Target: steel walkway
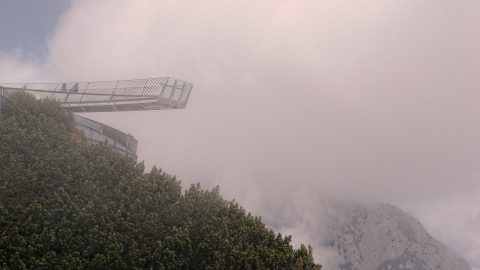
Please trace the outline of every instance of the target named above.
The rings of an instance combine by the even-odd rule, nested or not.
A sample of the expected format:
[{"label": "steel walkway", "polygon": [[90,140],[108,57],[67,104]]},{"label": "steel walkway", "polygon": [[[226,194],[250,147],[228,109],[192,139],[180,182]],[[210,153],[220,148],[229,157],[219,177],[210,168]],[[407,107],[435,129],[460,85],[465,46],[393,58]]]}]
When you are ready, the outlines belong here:
[{"label": "steel walkway", "polygon": [[[112,81],[57,83],[0,83],[0,106],[2,97],[18,92],[28,93],[39,99],[52,99],[58,101],[62,107],[73,112],[98,112],[121,111],[161,110],[170,109],[182,109],[186,107],[193,85],[189,83],[170,77],[160,77],[156,78]],[[88,143],[93,144],[107,144],[122,154],[136,158],[137,146],[138,142],[132,136],[114,128],[78,115],[74,115],[76,128],[83,133]]]},{"label": "steel walkway", "polygon": [[73,112],[91,112],[124,111],[159,110],[170,109],[181,109],[186,107],[193,85],[184,81],[169,77],[159,77],[155,78],[129,80],[84,82],[56,83],[0,83],[0,95],[7,95],[14,92],[26,92],[31,94],[39,99],[47,98],[56,100],[60,102],[61,106]]}]

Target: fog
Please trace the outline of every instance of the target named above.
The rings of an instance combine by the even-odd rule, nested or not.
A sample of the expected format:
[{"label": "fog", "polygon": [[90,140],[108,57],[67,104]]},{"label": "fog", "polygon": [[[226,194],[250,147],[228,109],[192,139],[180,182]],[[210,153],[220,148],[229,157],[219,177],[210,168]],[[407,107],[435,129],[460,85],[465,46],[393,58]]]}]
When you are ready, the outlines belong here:
[{"label": "fog", "polygon": [[[37,62],[17,52],[0,52],[0,81],[83,81],[172,76],[194,83],[194,88],[186,110],[89,114],[85,116],[130,132],[139,140],[139,158],[149,167],[156,165],[181,178],[184,184],[199,182],[206,187],[219,185],[224,196],[236,200],[270,224],[292,217],[297,219],[280,228],[300,242],[310,242],[321,234],[321,197],[330,197],[395,203],[414,214],[432,233],[469,259],[474,266],[480,267],[480,193],[479,171],[480,153],[480,53],[480,2],[472,0],[417,0],[319,1],[303,0],[227,1],[215,0],[195,1],[112,1],[77,0],[61,18],[48,45],[49,53],[45,62]],[[329,256],[317,249],[318,260]],[[456,218],[446,218],[454,213]]]}]

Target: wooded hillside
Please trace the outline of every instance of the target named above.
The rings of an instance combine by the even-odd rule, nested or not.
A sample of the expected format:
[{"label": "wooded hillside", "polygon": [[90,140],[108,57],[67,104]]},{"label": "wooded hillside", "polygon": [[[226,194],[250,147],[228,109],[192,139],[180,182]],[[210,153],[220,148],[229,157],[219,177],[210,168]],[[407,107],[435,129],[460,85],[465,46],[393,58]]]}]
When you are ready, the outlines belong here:
[{"label": "wooded hillside", "polygon": [[197,184],[183,191],[179,180],[156,168],[145,174],[143,164],[122,156],[105,146],[89,146],[75,128],[72,116],[53,101],[39,100],[27,95],[17,94],[4,99],[1,106],[0,123],[0,269],[320,269],[313,261],[310,248],[302,247],[295,250],[290,243],[290,237],[285,237],[266,228],[259,218],[247,213],[237,203],[224,200],[219,193],[219,189],[204,190]]}]

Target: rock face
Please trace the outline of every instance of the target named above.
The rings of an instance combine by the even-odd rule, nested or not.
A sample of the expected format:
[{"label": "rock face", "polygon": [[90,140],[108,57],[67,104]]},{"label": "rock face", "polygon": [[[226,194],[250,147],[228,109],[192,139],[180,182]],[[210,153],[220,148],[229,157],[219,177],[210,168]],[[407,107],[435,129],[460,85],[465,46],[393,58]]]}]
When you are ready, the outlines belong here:
[{"label": "rock face", "polygon": [[336,251],[340,257],[339,269],[344,270],[465,270],[472,270],[467,262],[451,251],[448,247],[436,240],[428,234],[421,223],[413,217],[395,206],[386,204],[363,204],[343,203],[332,206],[329,212],[332,213],[327,231],[325,246]]}]

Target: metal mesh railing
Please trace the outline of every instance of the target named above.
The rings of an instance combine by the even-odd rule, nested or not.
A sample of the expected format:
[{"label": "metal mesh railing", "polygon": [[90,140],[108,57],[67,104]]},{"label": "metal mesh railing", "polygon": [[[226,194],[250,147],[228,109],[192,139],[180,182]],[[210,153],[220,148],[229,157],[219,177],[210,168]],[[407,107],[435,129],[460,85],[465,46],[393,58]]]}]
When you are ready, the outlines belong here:
[{"label": "metal mesh railing", "polygon": [[[50,83],[0,83],[0,88],[20,90],[42,92],[42,96],[47,96],[51,93],[52,98],[59,95],[92,95],[107,96],[111,99],[116,99],[116,97],[135,97],[139,98],[146,97],[158,97],[181,103],[187,103],[193,84],[184,81],[169,77],[158,77],[156,78],[110,81],[82,82]],[[66,98],[64,101],[69,102]]]}]

